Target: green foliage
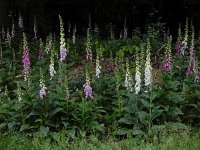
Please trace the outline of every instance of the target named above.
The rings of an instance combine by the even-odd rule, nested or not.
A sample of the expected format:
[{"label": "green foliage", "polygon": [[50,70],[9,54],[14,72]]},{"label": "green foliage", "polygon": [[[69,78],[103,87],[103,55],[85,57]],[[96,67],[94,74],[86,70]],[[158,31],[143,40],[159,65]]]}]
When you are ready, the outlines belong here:
[{"label": "green foliage", "polygon": [[[107,135],[112,135],[119,139],[135,136],[141,137],[148,141],[152,140],[154,135],[158,134],[164,130],[186,130],[187,126],[200,127],[200,119],[199,115],[200,111],[200,84],[193,82],[194,74],[187,76],[185,72],[188,66],[189,55],[180,55],[174,54],[174,48],[172,48],[173,58],[173,66],[171,71],[162,71],[162,64],[165,56],[163,48],[166,48],[167,40],[163,38],[164,26],[151,25],[147,34],[143,36],[138,32],[135,31],[132,38],[122,39],[103,40],[96,37],[92,37],[91,42],[92,53],[94,57],[90,63],[85,58],[85,38],[77,38],[75,45],[68,37],[67,44],[69,50],[68,59],[64,62],[60,62],[59,57],[59,42],[54,39],[49,53],[44,52],[44,58],[39,60],[36,54],[39,44],[38,40],[29,43],[31,66],[27,81],[23,81],[23,75],[21,62],[22,56],[22,46],[19,41],[21,40],[21,34],[20,30],[15,40],[13,39],[12,47],[14,51],[6,47],[5,41],[0,42],[0,46],[2,50],[2,57],[0,61],[0,130],[3,134],[7,131],[17,131],[21,133],[25,133],[31,137],[36,134],[38,138],[45,138],[51,135],[54,140],[63,144],[59,138],[56,132],[64,130],[70,139],[75,139],[76,137],[87,138],[94,134],[100,137]],[[126,90],[124,82],[126,77],[125,73],[126,69],[125,60],[129,60],[130,74],[133,83],[132,87],[134,90],[136,65],[135,63],[136,51],[138,52],[142,82],[139,94],[135,94],[135,91],[131,92]],[[152,83],[149,87],[145,87],[144,82],[146,41],[149,39],[151,46]],[[83,86],[85,83],[85,72],[86,68],[90,77],[90,83],[93,90],[92,97],[87,99],[83,90]],[[46,95],[42,99],[39,94],[41,89],[40,84],[40,69],[42,69],[43,75],[42,79],[46,87]],[[95,74],[95,58],[98,52],[101,69],[100,79]],[[57,73],[51,78],[49,74],[49,65],[52,60],[54,61],[54,66]],[[199,52],[197,52],[195,57],[199,57]],[[196,69],[200,69],[199,68],[197,63]]]}]

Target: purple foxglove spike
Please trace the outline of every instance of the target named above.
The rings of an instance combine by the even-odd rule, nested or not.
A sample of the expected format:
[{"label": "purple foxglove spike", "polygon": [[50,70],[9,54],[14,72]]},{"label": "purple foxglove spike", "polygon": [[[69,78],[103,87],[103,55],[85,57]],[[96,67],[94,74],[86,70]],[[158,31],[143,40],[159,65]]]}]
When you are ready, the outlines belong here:
[{"label": "purple foxglove spike", "polygon": [[46,90],[45,89],[47,88],[43,87],[43,89],[42,87],[39,93],[40,98],[43,99],[47,94],[46,95]]},{"label": "purple foxglove spike", "polygon": [[38,54],[38,59],[42,59],[43,57],[43,50],[41,49],[39,49]]},{"label": "purple foxglove spike", "polygon": [[166,60],[165,60],[162,66],[162,70],[165,71],[170,71],[172,68],[172,62],[168,59]]},{"label": "purple foxglove spike", "polygon": [[91,86],[87,84],[88,85],[84,85],[84,92],[87,100],[88,96],[90,98],[92,98],[92,90]]},{"label": "purple foxglove spike", "polygon": [[176,54],[181,54],[181,50],[182,52],[181,47],[181,43],[177,43],[175,48],[176,50]]},{"label": "purple foxglove spike", "polygon": [[200,78],[199,77],[196,73],[194,80],[194,83],[198,83]]},{"label": "purple foxglove spike", "polygon": [[194,46],[193,46],[189,49],[189,53],[191,57],[192,56],[193,58],[194,54]]},{"label": "purple foxglove spike", "polygon": [[186,72],[187,77],[188,76],[192,74],[193,72],[193,70],[191,66],[188,66]]},{"label": "purple foxglove spike", "polygon": [[60,60],[63,61],[66,59],[67,55],[67,49],[65,47],[61,47]]},{"label": "purple foxglove spike", "polygon": [[27,50],[24,50],[23,53],[23,57],[22,64],[23,62],[24,73],[28,73],[30,64],[30,61]]}]

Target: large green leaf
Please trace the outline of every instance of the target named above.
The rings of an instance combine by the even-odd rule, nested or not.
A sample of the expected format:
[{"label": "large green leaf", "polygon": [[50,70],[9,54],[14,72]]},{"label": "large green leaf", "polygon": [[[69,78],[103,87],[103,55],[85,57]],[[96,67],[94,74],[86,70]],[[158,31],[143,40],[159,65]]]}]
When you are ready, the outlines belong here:
[{"label": "large green leaf", "polygon": [[143,111],[139,111],[138,114],[139,119],[142,124],[147,125],[148,121],[148,118],[149,114],[147,112]]}]

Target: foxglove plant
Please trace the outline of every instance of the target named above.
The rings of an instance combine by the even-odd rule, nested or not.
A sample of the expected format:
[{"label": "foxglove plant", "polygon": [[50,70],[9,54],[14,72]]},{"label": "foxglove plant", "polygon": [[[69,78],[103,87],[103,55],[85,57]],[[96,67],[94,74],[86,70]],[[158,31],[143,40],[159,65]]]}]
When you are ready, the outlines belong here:
[{"label": "foxglove plant", "polygon": [[67,52],[65,40],[64,25],[63,21],[60,15],[59,15],[60,29],[60,61],[62,62],[66,59],[67,55]]},{"label": "foxglove plant", "polygon": [[30,62],[29,55],[28,50],[29,52],[28,45],[25,33],[23,33],[23,59],[22,60],[23,66],[24,80],[27,81],[28,76],[30,68]]},{"label": "foxglove plant", "polygon": [[101,72],[101,68],[100,64],[99,55],[100,55],[98,51],[97,53],[96,60],[96,75],[98,79]]},{"label": "foxglove plant", "polygon": [[185,55],[185,50],[187,49],[188,45],[188,20],[187,18],[185,28],[185,32],[184,39],[181,44],[181,54],[184,55]]},{"label": "foxglove plant", "polygon": [[[119,69],[120,68],[115,69],[115,73],[116,83],[116,91],[118,95],[119,92],[120,82],[120,78]],[[117,65],[118,61],[117,63],[118,59],[115,60],[115,65]]]},{"label": "foxglove plant", "polygon": [[139,61],[140,58],[139,57],[138,50],[136,50],[136,67],[135,80],[136,84],[135,82],[135,94],[138,94],[140,92],[141,86],[141,80],[140,65],[140,59]]},{"label": "foxglove plant", "polygon": [[46,93],[47,87],[45,85],[44,77],[42,69],[40,67],[40,81],[39,79],[40,84],[40,88],[41,88],[39,92],[39,96],[41,100],[42,99],[48,94]]},{"label": "foxglove plant", "polygon": [[0,56],[1,60],[3,56],[2,46],[2,42],[0,38]]},{"label": "foxglove plant", "polygon": [[9,93],[7,85],[5,85],[4,95],[6,99],[7,97],[7,100],[10,100]]},{"label": "foxglove plant", "polygon": [[73,34],[72,41],[74,45],[76,42],[76,23],[75,26],[73,30]]},{"label": "foxglove plant", "polygon": [[11,36],[8,28],[7,31],[5,42],[7,47],[10,48],[11,48]]},{"label": "foxglove plant", "polygon": [[92,61],[92,54],[91,41],[90,32],[90,28],[88,28],[87,31],[87,38],[86,47],[86,51],[87,55],[86,53],[86,59]]},{"label": "foxglove plant", "polygon": [[186,71],[186,75],[188,76],[192,74],[194,70],[193,69],[192,65],[194,66],[196,64],[191,64],[196,60],[193,59],[195,59],[194,44],[194,28],[192,25],[192,31],[191,40],[191,44],[189,50],[189,56],[190,54],[189,59],[189,64]]},{"label": "foxglove plant", "polygon": [[181,54],[181,47],[182,49],[181,44],[182,37],[181,32],[181,25],[179,25],[178,32],[178,36],[175,47],[176,51],[176,54]]},{"label": "foxglove plant", "polygon": [[23,19],[21,15],[19,14],[18,27],[21,29],[23,29]]},{"label": "foxglove plant", "polygon": [[47,54],[51,51],[53,43],[53,40],[52,33],[50,33],[49,36],[46,37],[46,41],[45,52]]},{"label": "foxglove plant", "polygon": [[14,38],[15,32],[15,27],[13,19],[12,21],[12,27],[11,34],[11,38]]},{"label": "foxglove plant", "polygon": [[1,30],[2,38],[3,39],[5,39],[5,33],[4,26],[2,26],[2,32]]},{"label": "foxglove plant", "polygon": [[51,53],[50,60],[49,71],[51,78],[50,76],[50,81],[56,73],[54,66],[54,48],[55,44],[52,49],[51,47]]},{"label": "foxglove plant", "polygon": [[37,28],[36,17],[34,15],[34,30],[33,28],[34,34],[34,39],[37,39]]},{"label": "foxglove plant", "polygon": [[22,99],[22,93],[21,88],[18,82],[17,85],[17,97],[18,101],[21,101]]},{"label": "foxglove plant", "polygon": [[94,31],[98,37],[99,34],[99,29],[97,24],[95,22],[95,26]]},{"label": "foxglove plant", "polygon": [[127,38],[128,33],[127,30],[126,19],[125,17],[124,24],[124,35],[123,33],[125,39],[126,38]]},{"label": "foxglove plant", "polygon": [[65,76],[64,83],[65,92],[66,96],[65,94],[65,98],[67,101],[70,97],[69,88],[68,84],[68,80],[67,76]]},{"label": "foxglove plant", "polygon": [[145,57],[144,59],[145,55],[145,44],[141,43],[140,46],[140,52],[141,50],[140,55],[140,67],[143,67],[145,62]]},{"label": "foxglove plant", "polygon": [[144,82],[145,80],[145,86],[150,86],[152,82],[152,74],[151,59],[151,55],[150,48],[151,50],[150,44],[149,37],[147,40],[146,58],[145,67],[145,77]]},{"label": "foxglove plant", "polygon": [[127,91],[132,92],[133,90],[132,86],[133,84],[132,76],[131,76],[129,64],[128,57],[126,60],[126,68],[125,81],[124,83],[127,90]]},{"label": "foxglove plant", "polygon": [[86,83],[83,85],[84,89],[85,97],[86,99],[91,98],[93,98],[92,93],[92,87],[90,85],[90,80],[89,75],[87,70],[86,72]]},{"label": "foxglove plant", "polygon": [[193,68],[195,76],[194,81],[194,83],[198,83],[200,79],[199,74],[198,67],[198,63],[197,59],[194,59],[194,64]]},{"label": "foxglove plant", "polygon": [[110,24],[110,38],[113,39],[114,39],[114,33],[112,24]]},{"label": "foxglove plant", "polygon": [[68,31],[69,35],[71,31],[71,24],[69,20],[68,22]]},{"label": "foxglove plant", "polygon": [[38,59],[42,59],[44,54],[43,53],[43,43],[41,38],[40,37],[39,44],[38,57]]},{"label": "foxglove plant", "polygon": [[168,40],[165,53],[165,57],[164,61],[162,65],[162,70],[165,71],[170,71],[172,68],[172,64],[171,51],[171,47],[172,37],[171,35],[168,39]]}]

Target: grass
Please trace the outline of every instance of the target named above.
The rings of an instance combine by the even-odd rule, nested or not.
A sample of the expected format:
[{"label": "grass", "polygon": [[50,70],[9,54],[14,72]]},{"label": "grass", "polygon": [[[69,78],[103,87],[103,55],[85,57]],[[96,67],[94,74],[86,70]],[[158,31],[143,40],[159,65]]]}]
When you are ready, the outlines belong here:
[{"label": "grass", "polygon": [[30,139],[28,138],[24,135],[19,133],[5,134],[0,134],[0,149],[3,150],[200,150],[200,136],[199,138],[197,134],[190,135],[189,133],[185,133],[178,134],[176,133],[161,135],[159,144],[157,139],[153,139],[154,142],[150,143],[143,142],[145,141],[141,139],[140,140],[132,138],[127,139],[117,142],[112,138],[106,138],[108,139],[102,141],[98,140],[96,136],[91,136],[87,139],[80,139],[80,138],[72,141],[68,138],[62,134],[58,133],[55,133],[54,138],[40,138],[36,136]]}]

